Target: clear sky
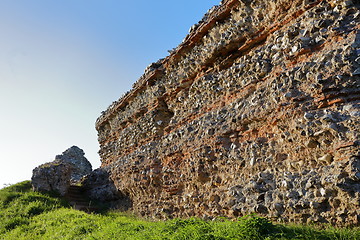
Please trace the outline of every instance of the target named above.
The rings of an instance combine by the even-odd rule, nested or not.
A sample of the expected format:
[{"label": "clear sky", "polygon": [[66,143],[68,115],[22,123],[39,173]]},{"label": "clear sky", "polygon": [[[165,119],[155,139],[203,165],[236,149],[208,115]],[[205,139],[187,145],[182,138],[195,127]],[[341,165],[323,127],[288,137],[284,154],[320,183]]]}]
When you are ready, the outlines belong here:
[{"label": "clear sky", "polygon": [[85,155],[95,168],[101,166],[97,152],[99,148],[95,128],[95,122],[100,113],[121,96],[142,74],[147,65],[168,55],[168,50],[177,46],[187,34],[190,26],[198,22],[209,8],[217,4],[221,0],[139,0],[135,1],[113,0],[0,0],[0,7],[0,189],[3,185],[30,179],[33,168],[43,163],[52,161],[54,157],[73,145],[77,145],[85,151]]}]

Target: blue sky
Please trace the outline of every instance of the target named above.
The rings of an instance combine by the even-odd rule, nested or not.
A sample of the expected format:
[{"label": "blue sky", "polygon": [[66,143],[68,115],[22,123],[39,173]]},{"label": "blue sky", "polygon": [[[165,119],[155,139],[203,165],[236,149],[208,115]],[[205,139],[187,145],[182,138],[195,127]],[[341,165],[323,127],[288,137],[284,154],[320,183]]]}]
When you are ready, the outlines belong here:
[{"label": "blue sky", "polygon": [[95,168],[99,167],[97,134],[94,127],[96,118],[114,101],[118,99],[142,74],[147,65],[168,55],[168,50],[177,46],[186,35],[190,26],[199,21],[208,9],[220,2],[209,0],[158,0],[150,1],[140,0],[136,1],[108,0],[64,0],[60,1],[42,0],[0,0],[0,161],[0,187],[6,184],[30,179],[33,168],[43,163],[52,161],[56,155],[73,145],[77,145],[85,151],[85,155]]}]

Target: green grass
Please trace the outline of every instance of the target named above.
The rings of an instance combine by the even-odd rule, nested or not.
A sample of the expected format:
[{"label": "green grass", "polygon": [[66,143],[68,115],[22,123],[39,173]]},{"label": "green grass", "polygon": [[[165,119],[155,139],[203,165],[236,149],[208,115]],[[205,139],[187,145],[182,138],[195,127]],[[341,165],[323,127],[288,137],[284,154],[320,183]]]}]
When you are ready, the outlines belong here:
[{"label": "green grass", "polygon": [[177,219],[166,221],[152,222],[116,212],[109,212],[102,214],[89,214],[72,209],[56,195],[36,193],[31,190],[30,182],[26,181],[0,190],[0,239],[12,240],[33,239],[130,239],[165,239],[214,240],[237,239],[262,239],[266,240],[279,239],[317,239],[321,240],[332,239],[360,239],[360,228],[336,228],[323,226],[319,227],[309,226],[273,224],[265,218],[254,216],[247,216],[234,221],[230,221],[226,219],[220,219],[216,221],[206,221],[194,218],[188,219]]}]

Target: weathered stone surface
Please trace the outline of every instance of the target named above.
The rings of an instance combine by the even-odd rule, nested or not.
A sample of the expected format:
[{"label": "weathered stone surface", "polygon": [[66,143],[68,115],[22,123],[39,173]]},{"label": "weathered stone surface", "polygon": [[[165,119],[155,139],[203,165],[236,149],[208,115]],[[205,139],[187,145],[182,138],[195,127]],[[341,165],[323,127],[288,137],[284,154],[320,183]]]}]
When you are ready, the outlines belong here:
[{"label": "weathered stone surface", "polygon": [[53,162],[43,164],[33,170],[32,181],[32,185],[35,191],[54,191],[60,193],[60,195],[65,195],[67,191],[71,184],[75,184],[79,182],[81,178],[88,174],[92,172],[92,167],[90,163],[84,156],[84,151],[76,146],[72,146],[61,154],[56,156]]},{"label": "weathered stone surface", "polygon": [[75,183],[81,180],[81,178],[85,176],[90,173],[91,173],[92,169],[91,163],[84,157],[85,154],[83,150],[76,146],[72,146],[61,154],[56,156],[55,159],[56,162],[62,162],[70,165],[71,169],[71,182]]},{"label": "weathered stone surface", "polygon": [[319,1],[296,0],[246,1],[224,0],[221,5],[211,9],[200,22],[192,27],[190,33],[178,47],[172,50],[170,56],[150,66],[129,92],[109,107],[98,119],[96,125],[99,138],[102,167],[109,169],[110,177],[118,190],[130,197],[135,213],[158,218],[198,216],[206,218],[220,216],[234,217],[256,212],[262,215],[292,222],[328,222],[334,224],[359,224],[360,214],[360,126],[360,77],[358,73],[360,48],[359,2],[340,0]]},{"label": "weathered stone surface", "polygon": [[47,192],[53,191],[58,193],[63,197],[66,193],[70,186],[71,170],[69,165],[64,163],[58,162],[50,162],[52,163],[47,163],[39,166],[33,170],[33,173],[31,181],[34,191]]},{"label": "weathered stone surface", "polygon": [[128,210],[132,205],[132,203],[128,196],[120,192],[115,186],[113,182],[110,178],[110,175],[106,168],[100,168],[94,170],[83,179],[81,183],[84,190],[86,194],[90,199],[95,200],[101,202],[106,202],[112,208],[120,208],[123,210]]}]

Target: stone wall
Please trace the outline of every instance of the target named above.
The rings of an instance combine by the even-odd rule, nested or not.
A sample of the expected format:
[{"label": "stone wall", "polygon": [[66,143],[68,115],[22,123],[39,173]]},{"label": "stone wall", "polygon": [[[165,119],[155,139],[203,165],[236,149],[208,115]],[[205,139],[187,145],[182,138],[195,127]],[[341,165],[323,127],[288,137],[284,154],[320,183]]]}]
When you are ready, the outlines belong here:
[{"label": "stone wall", "polygon": [[209,10],[200,22],[192,27],[188,36],[168,57],[150,65],[130,91],[104,111],[96,123],[101,148],[99,152],[103,167],[110,169],[111,177],[119,191],[129,197],[137,214],[159,218],[198,216],[208,218],[220,216],[235,217],[253,213],[284,221],[305,222],[328,222],[334,224],[359,224],[360,216],[360,87],[360,46],[359,1],[328,0],[272,0],[268,1],[227,0]]}]

